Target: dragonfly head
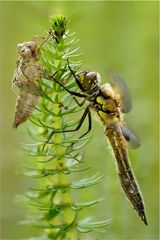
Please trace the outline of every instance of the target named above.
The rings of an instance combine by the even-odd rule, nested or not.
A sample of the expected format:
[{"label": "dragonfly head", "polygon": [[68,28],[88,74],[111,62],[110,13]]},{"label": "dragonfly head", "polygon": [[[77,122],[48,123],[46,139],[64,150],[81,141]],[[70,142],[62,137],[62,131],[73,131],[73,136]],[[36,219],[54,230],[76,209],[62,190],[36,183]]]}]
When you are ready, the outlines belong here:
[{"label": "dragonfly head", "polygon": [[28,58],[32,56],[34,52],[35,54],[37,47],[37,45],[35,41],[29,41],[31,42],[26,42],[18,44],[17,46],[18,52],[20,55],[21,56],[24,58]]},{"label": "dragonfly head", "polygon": [[91,93],[99,88],[98,84],[100,81],[100,75],[98,73],[94,72],[84,71],[80,76],[79,74],[78,82],[77,82],[80,88],[83,92]]}]

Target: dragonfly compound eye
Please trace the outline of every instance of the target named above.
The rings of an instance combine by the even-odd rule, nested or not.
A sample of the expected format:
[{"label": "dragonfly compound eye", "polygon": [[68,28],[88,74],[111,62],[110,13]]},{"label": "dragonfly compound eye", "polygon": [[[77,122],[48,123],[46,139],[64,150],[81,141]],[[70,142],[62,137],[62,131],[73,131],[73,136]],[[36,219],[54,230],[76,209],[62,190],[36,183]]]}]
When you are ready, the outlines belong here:
[{"label": "dragonfly compound eye", "polygon": [[82,78],[83,80],[81,81],[83,86],[86,91],[91,89],[92,87],[98,83],[97,77],[97,73],[95,72],[84,72],[83,74],[83,78]]},{"label": "dragonfly compound eye", "polygon": [[88,72],[88,74],[87,72],[85,76],[88,80],[88,81],[92,82],[96,81],[97,83],[97,73],[95,72]]}]

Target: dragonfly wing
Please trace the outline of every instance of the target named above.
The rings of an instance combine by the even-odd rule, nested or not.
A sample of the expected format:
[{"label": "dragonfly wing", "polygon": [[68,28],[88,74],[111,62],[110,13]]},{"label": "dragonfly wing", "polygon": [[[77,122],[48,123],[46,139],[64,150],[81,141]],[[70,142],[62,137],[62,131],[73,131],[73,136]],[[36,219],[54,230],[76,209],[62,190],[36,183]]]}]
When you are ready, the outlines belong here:
[{"label": "dragonfly wing", "polygon": [[130,147],[134,149],[138,148],[139,146],[140,148],[141,143],[139,138],[136,133],[135,134],[133,130],[131,130],[123,125],[121,127],[122,133],[125,139],[129,144]]},{"label": "dragonfly wing", "polygon": [[111,83],[112,86],[115,92],[120,95],[121,106],[121,110],[123,113],[127,113],[131,111],[132,107],[132,101],[130,92],[124,80],[113,71],[110,71]]}]

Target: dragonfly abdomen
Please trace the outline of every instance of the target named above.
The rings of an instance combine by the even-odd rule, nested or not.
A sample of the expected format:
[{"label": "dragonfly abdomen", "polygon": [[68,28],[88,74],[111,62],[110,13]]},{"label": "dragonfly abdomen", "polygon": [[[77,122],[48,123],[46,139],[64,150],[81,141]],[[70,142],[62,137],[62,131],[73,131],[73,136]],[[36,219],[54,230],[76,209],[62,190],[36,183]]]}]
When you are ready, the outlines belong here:
[{"label": "dragonfly abdomen", "polygon": [[[147,220],[145,214],[144,206],[142,198],[136,182],[135,179],[132,179],[132,180],[128,177],[124,176],[124,174],[119,173],[119,177],[121,182],[122,187],[127,196],[127,197],[131,202],[134,208],[138,213],[142,220],[146,225],[148,225]],[[132,173],[131,170],[130,173]]]},{"label": "dragonfly abdomen", "polygon": [[123,136],[119,125],[115,123],[108,125],[105,130],[106,136],[108,137],[114,152],[115,157],[117,162],[118,169],[118,173],[122,187],[127,197],[130,201],[132,204],[134,208],[138,213],[144,223],[147,225],[147,221],[144,210],[144,206],[142,198],[137,184],[129,163],[128,154],[126,148],[126,144],[125,140]]},{"label": "dragonfly abdomen", "polygon": [[39,96],[34,95],[23,90],[22,89],[18,97],[16,105],[15,117],[13,125],[14,128],[16,128],[21,124],[27,120],[32,114],[34,110],[34,106],[37,105],[39,98]]}]

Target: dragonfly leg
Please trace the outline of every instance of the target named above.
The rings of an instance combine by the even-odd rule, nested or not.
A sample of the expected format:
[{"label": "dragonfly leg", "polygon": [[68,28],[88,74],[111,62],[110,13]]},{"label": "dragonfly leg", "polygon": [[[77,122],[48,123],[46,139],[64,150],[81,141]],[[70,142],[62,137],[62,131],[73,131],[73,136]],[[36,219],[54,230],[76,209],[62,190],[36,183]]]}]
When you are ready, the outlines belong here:
[{"label": "dragonfly leg", "polygon": [[[60,82],[55,78],[57,71],[51,76],[48,76],[47,72],[45,77],[44,75],[44,77],[48,80],[54,81],[53,80],[58,84],[69,93],[74,96],[75,96],[80,97],[85,99],[80,103],[75,97],[73,97],[73,98],[79,106],[81,106],[85,103],[86,99],[86,95],[84,94],[79,93],[68,89],[65,85]],[[69,62],[67,58],[68,67],[71,73],[71,76],[73,76],[76,82],[77,84],[78,82],[78,80],[76,75],[69,65]]]},{"label": "dragonfly leg", "polygon": [[92,127],[91,114],[90,110],[89,109],[88,107],[88,129],[84,134],[79,137],[80,138],[81,138],[88,134],[90,131]]},{"label": "dragonfly leg", "polygon": [[78,106],[82,107],[80,106],[83,106],[87,99],[85,97],[84,100],[81,102],[79,102],[74,96],[73,98],[78,105]]},{"label": "dragonfly leg", "polygon": [[86,98],[86,95],[84,94],[78,93],[74,91],[70,90],[66,87],[53,76],[50,76],[46,79],[51,80],[53,80],[58,84],[69,93],[74,96],[81,97],[82,98]]},{"label": "dragonfly leg", "polygon": [[74,96],[75,96],[80,97],[85,99],[81,102],[80,102],[74,97],[73,98],[78,105],[79,106],[83,106],[86,100],[86,95],[79,93],[78,93],[74,91],[70,90],[66,87],[54,77],[55,74],[52,76],[47,77],[48,80],[53,80],[58,84],[70,94]]},{"label": "dragonfly leg", "polygon": [[54,134],[58,133],[73,132],[78,131],[81,127],[87,115],[88,115],[89,125],[87,132],[86,132],[81,136],[79,137],[81,138],[87,134],[91,129],[91,114],[89,109],[90,107],[90,105],[88,105],[85,110],[76,128],[74,129],[70,129],[62,130],[64,129],[60,130],[52,131],[48,138],[43,145],[42,152],[44,149],[44,148],[46,145],[50,140]]},{"label": "dragonfly leg", "polygon": [[78,78],[75,73],[72,69],[69,64],[69,60],[67,58],[68,67],[70,71],[76,82],[78,82]]}]

